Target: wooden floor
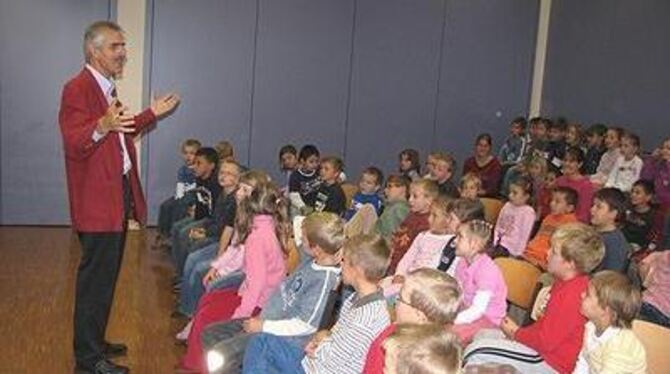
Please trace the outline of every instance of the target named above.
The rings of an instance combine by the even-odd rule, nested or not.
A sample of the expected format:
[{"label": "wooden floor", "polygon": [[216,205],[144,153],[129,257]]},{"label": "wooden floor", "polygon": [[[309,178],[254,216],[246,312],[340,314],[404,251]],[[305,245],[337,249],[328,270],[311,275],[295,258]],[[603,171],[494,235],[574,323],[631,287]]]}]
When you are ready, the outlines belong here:
[{"label": "wooden floor", "polygon": [[[72,323],[75,276],[80,254],[78,241],[69,228],[0,227],[0,373],[72,373],[74,366],[72,343]],[[172,267],[167,254],[162,251],[153,251],[148,247],[153,238],[153,230],[129,232],[124,258],[107,333],[108,341],[127,343],[129,350],[128,356],[114,361],[130,366],[132,373],[170,373],[184,349],[175,345],[173,337],[181,323],[170,318],[175,299],[171,292]]]}]

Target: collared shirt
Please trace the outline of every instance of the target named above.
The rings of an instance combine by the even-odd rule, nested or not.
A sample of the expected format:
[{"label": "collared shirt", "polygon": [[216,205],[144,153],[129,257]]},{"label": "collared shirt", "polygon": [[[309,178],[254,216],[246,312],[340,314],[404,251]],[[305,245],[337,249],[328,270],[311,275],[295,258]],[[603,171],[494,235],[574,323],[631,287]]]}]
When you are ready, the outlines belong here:
[{"label": "collared shirt", "polygon": [[[103,93],[109,105],[113,100],[112,93],[115,89],[114,82],[108,79],[90,65],[86,63],[86,68],[91,72]],[[122,149],[123,165],[123,176],[128,173],[132,166],[125,141],[125,134],[119,131],[118,135]],[[92,138],[96,143],[105,136],[94,130]]]}]

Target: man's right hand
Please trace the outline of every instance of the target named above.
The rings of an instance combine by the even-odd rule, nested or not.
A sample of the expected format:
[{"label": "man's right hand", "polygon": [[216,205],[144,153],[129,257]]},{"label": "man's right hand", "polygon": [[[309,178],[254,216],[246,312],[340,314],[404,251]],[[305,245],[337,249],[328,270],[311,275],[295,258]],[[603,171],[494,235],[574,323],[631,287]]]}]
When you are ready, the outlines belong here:
[{"label": "man's right hand", "polygon": [[104,136],[109,132],[115,132],[130,133],[135,131],[135,121],[133,115],[122,114],[128,111],[128,107],[119,106],[119,101],[115,98],[110,104],[105,113],[98,121],[98,126],[95,128],[97,133]]}]

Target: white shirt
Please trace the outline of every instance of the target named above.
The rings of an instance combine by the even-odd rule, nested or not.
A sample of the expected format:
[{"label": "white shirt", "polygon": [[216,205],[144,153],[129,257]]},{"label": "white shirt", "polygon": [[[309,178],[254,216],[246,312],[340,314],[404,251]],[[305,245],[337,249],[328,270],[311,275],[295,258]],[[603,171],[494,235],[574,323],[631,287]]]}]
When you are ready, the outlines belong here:
[{"label": "white shirt", "polygon": [[[86,68],[92,73],[104,95],[109,105],[113,100],[112,93],[115,88],[114,82],[108,79],[90,65],[86,63]],[[123,163],[123,176],[128,173],[132,166],[125,141],[125,134],[119,131],[118,135],[122,149]],[[100,140],[105,136],[95,131],[93,132],[92,138],[95,143]]]}]

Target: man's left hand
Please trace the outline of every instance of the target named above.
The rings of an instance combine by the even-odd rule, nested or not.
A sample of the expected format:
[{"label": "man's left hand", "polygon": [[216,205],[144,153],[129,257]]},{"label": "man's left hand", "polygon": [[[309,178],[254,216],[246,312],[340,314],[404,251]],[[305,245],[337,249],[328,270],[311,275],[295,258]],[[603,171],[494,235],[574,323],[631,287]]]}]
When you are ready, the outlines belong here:
[{"label": "man's left hand", "polygon": [[150,108],[156,117],[160,118],[164,116],[176,108],[180,101],[180,97],[175,93],[170,93],[160,97],[155,97],[152,101]]}]

